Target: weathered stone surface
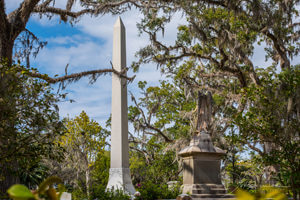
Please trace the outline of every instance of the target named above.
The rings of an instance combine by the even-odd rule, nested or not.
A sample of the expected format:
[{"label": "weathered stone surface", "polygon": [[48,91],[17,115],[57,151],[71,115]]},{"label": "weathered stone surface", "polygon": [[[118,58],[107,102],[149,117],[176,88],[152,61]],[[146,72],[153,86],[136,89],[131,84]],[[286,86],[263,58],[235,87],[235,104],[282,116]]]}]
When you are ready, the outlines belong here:
[{"label": "weathered stone surface", "polygon": [[181,194],[177,196],[176,200],[192,200],[191,196],[190,196],[187,194]]},{"label": "weathered stone surface", "polygon": [[63,192],[61,196],[60,200],[71,200],[72,198],[72,197],[71,193]]},{"label": "weathered stone surface", "polygon": [[[128,135],[128,122],[127,87],[127,82],[125,78],[121,78],[116,74],[112,74],[112,106],[111,129],[111,163],[109,179],[107,187],[108,190],[117,189],[121,189],[125,192],[131,195],[134,195],[135,191],[131,180],[129,166],[129,158]],[[119,17],[114,26],[113,43],[113,65],[114,69],[120,72],[126,68],[126,49],[125,32],[125,28],[123,23],[120,17]]]},{"label": "weathered stone surface", "polygon": [[183,193],[191,194],[192,199],[213,198],[231,198],[234,196],[226,194],[225,189],[221,182],[220,167],[220,161],[225,152],[222,150],[213,146],[210,136],[206,133],[202,133],[196,136],[191,140],[190,145],[182,150],[179,154],[183,159]]},{"label": "weathered stone surface", "polygon": [[107,188],[108,188],[113,190],[120,189],[132,195],[134,195],[136,192],[131,180],[129,168],[110,168],[109,175],[109,182]]},{"label": "weathered stone surface", "polygon": [[194,135],[191,141],[189,146],[180,151],[179,155],[183,157],[185,157],[189,155],[193,155],[197,154],[206,155],[202,153],[208,153],[209,157],[213,156],[215,154],[216,157],[219,157],[225,155],[225,151],[217,147],[214,147],[213,145],[210,137],[209,134],[205,133],[201,133],[197,135]]}]

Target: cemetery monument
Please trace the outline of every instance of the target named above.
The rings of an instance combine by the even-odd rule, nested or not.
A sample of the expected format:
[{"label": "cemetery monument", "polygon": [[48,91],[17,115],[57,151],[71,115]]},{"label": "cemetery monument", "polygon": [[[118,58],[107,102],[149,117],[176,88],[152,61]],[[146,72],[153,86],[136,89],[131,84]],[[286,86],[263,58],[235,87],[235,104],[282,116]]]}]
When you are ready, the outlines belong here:
[{"label": "cemetery monument", "polygon": [[[120,189],[129,194],[134,196],[135,189],[132,183],[130,174],[129,163],[128,129],[128,118],[127,95],[127,82],[126,78],[123,78],[118,75],[113,73],[112,76],[112,105],[111,128],[111,164],[109,172],[109,179],[107,187],[108,190],[116,189]],[[113,33],[113,68],[119,72],[123,72],[126,68],[126,47],[125,28],[123,22],[119,16],[114,26]]]},{"label": "cemetery monument", "polygon": [[233,195],[226,194],[226,191],[221,181],[220,170],[220,162],[221,158],[225,155],[225,151],[213,146],[213,144],[209,132],[209,128],[211,121],[212,99],[210,92],[206,95],[198,93],[199,97],[198,102],[198,111],[197,130],[194,135],[191,141],[189,146],[180,151],[179,154],[183,159],[183,193],[189,193],[193,199],[224,199],[233,198]]}]

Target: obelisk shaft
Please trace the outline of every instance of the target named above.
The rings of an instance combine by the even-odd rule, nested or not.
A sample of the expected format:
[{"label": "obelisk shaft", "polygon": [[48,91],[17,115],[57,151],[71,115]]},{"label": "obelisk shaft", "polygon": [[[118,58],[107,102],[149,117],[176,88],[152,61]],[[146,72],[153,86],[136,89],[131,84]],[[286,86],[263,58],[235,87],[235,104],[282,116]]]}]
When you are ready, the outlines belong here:
[{"label": "obelisk shaft", "polygon": [[[111,168],[129,168],[128,143],[128,119],[127,96],[127,90],[126,79],[120,77],[116,74],[112,74],[112,108],[111,131]],[[120,18],[119,17],[114,26],[113,41],[113,68],[121,73],[126,67],[126,49],[125,28]]]},{"label": "obelisk shaft", "polygon": [[[123,78],[116,74],[112,74],[112,106],[111,129],[111,162],[109,178],[107,189],[120,189],[127,193],[132,195],[136,192],[132,184],[129,167],[129,156],[128,133],[128,125],[127,90],[127,80]],[[126,49],[125,28],[120,17],[119,17],[114,26],[113,37],[113,68],[119,72],[123,72],[126,68]]]}]

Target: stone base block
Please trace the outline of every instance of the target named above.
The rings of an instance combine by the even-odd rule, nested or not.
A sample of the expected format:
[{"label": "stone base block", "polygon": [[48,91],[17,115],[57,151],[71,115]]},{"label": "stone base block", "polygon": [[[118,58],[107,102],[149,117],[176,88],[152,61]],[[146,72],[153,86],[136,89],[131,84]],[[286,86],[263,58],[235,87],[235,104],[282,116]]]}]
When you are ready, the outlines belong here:
[{"label": "stone base block", "polygon": [[196,195],[191,195],[192,199],[195,200],[231,200],[236,199],[234,195],[228,194],[214,194],[216,195],[210,194],[198,194]]},{"label": "stone base block", "polygon": [[226,191],[223,185],[221,184],[184,184],[183,187],[183,193],[196,194],[226,194]]},{"label": "stone base block", "polygon": [[226,194],[226,191],[223,185],[221,184],[184,184],[183,187],[183,193],[187,193],[190,194],[193,199],[204,199],[209,198],[207,199],[214,198],[218,199],[221,198],[234,198],[234,196],[229,194]]},{"label": "stone base block", "polygon": [[114,190],[118,189],[122,190],[126,193],[130,195],[134,195],[136,191],[132,183],[130,173],[130,169],[128,168],[110,168],[109,173],[109,179],[108,184],[106,188],[108,190]]}]

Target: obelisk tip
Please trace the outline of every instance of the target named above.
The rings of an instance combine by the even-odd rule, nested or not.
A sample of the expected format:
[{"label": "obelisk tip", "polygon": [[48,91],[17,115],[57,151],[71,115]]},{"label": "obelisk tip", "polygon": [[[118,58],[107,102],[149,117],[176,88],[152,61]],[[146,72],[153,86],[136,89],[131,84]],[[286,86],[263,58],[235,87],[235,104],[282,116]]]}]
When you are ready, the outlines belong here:
[{"label": "obelisk tip", "polygon": [[120,16],[119,16],[114,25],[114,27],[121,26],[119,27],[124,27],[124,25]]}]

